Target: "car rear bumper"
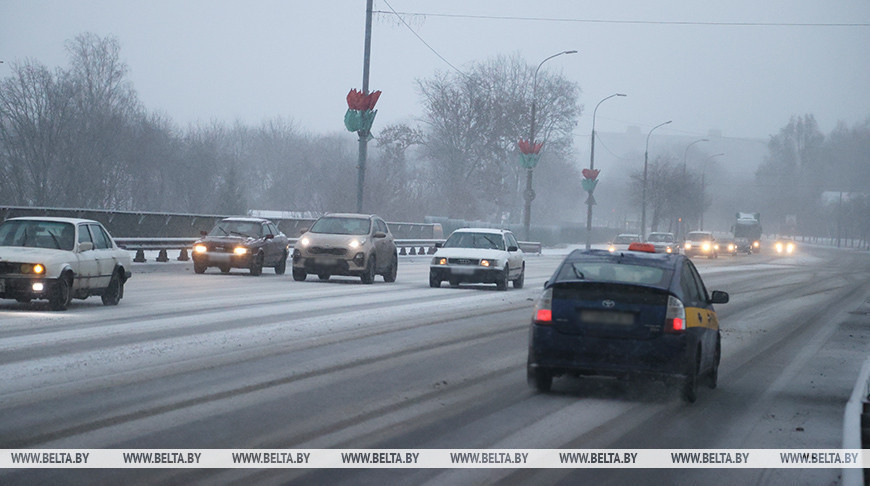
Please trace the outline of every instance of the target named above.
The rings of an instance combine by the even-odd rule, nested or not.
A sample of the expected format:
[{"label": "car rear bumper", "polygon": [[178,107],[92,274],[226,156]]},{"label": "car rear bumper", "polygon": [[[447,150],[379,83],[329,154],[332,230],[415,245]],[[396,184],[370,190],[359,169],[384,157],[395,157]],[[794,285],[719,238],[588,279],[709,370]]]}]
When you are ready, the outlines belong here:
[{"label": "car rear bumper", "polygon": [[466,266],[430,266],[430,278],[445,281],[455,281],[461,283],[497,283],[503,278],[504,270],[499,268],[490,268]]},{"label": "car rear bumper", "polygon": [[648,339],[606,338],[564,334],[549,326],[532,324],[530,332],[528,367],[530,372],[536,369],[545,369],[555,376],[563,374],[617,376],[634,375],[649,375],[663,377],[683,377],[686,372],[688,334],[664,334]]}]

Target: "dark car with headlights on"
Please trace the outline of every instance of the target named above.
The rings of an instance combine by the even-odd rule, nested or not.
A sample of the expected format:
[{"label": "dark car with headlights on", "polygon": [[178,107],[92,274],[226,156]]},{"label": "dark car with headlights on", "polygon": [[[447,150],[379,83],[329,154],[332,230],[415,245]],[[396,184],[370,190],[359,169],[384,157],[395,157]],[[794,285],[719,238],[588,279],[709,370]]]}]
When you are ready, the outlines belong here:
[{"label": "dark car with headlights on", "polygon": [[728,303],[729,295],[722,291],[708,291],[694,265],[687,257],[677,254],[655,254],[649,244],[634,244],[625,252],[615,253],[599,250],[575,250],[566,257],[549,280],[535,305],[529,335],[527,374],[530,385],[543,392],[549,391],[554,377],[562,375],[592,375],[621,377],[652,376],[680,386],[683,398],[690,403],[696,401],[698,381],[704,377],[712,389],[717,385],[721,346],[719,323],[712,304]]},{"label": "dark car with headlights on", "polygon": [[210,232],[202,232],[203,237],[194,243],[192,255],[195,273],[202,274],[210,267],[217,267],[224,273],[228,273],[231,268],[249,269],[251,275],[260,276],[264,267],[272,267],[277,275],[284,274],[288,255],[288,239],[272,221],[260,218],[227,218],[218,222]]},{"label": "dark car with headlights on", "polygon": [[334,275],[359,277],[364,285],[373,283],[376,275],[382,275],[385,282],[394,282],[397,276],[398,260],[398,253],[393,236],[383,219],[375,215],[348,213],[332,213],[320,217],[295,243],[293,253],[293,278],[297,281],[304,281],[308,274],[316,274],[320,280],[327,280]]}]

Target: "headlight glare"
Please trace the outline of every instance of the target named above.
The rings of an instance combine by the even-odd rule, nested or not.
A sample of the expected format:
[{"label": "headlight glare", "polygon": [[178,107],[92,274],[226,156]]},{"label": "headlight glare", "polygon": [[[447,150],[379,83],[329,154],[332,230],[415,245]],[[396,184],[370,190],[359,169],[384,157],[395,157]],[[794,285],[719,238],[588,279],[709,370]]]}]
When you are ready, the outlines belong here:
[{"label": "headlight glare", "polygon": [[244,255],[249,253],[249,252],[248,248],[244,247],[235,247],[233,252],[237,255]]},{"label": "headlight glare", "polygon": [[198,244],[194,246],[194,252],[197,253],[201,254],[207,252],[207,248],[206,245],[202,244]]}]

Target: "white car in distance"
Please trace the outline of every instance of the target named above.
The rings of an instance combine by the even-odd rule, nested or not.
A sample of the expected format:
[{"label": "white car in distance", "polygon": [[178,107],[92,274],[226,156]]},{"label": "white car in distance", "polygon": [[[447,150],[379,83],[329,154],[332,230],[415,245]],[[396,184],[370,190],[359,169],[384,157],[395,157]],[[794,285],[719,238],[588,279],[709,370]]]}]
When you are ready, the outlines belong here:
[{"label": "white car in distance", "polygon": [[524,272],[525,266],[524,255],[513,233],[507,230],[484,228],[463,228],[453,232],[442,245],[435,245],[439,247],[431,260],[429,281],[430,287],[439,288],[442,281],[448,281],[452,288],[462,283],[495,283],[498,290],[506,290],[509,282],[513,282],[514,288],[522,288],[524,283]]},{"label": "white car in distance", "polygon": [[53,310],[66,310],[73,298],[85,299],[92,295],[100,295],[104,305],[117,305],[123,296],[124,285],[131,275],[131,259],[128,252],[117,247],[109,234],[99,222],[85,219],[52,217],[20,217],[8,219],[0,225],[0,299],[13,299],[25,304],[35,299],[46,299]]}]

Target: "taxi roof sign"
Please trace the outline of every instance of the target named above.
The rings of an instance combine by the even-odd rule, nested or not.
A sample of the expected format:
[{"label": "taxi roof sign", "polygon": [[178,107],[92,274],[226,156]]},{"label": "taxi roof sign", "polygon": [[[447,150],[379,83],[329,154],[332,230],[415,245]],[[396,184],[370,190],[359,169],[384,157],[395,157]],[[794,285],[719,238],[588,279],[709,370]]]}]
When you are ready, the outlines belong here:
[{"label": "taxi roof sign", "polygon": [[628,250],[631,251],[637,251],[651,253],[655,253],[655,248],[653,244],[649,243],[644,243],[634,242],[629,245]]}]

